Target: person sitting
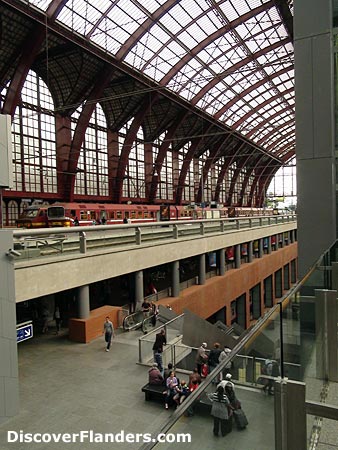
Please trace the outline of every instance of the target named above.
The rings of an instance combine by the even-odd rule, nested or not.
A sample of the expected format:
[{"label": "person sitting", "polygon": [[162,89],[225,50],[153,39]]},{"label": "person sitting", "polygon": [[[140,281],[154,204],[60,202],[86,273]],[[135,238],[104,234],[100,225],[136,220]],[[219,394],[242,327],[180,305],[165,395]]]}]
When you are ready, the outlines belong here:
[{"label": "person sitting", "polygon": [[169,402],[172,400],[176,393],[176,389],[178,385],[178,380],[175,375],[175,371],[172,371],[166,381],[166,386],[167,388],[165,400],[165,409],[168,409],[169,405]]},{"label": "person sitting", "polygon": [[180,384],[176,387],[176,393],[173,398],[177,405],[178,406],[186,399],[189,394],[190,396],[190,390],[185,380],[182,380]]},{"label": "person sitting", "polygon": [[148,373],[149,377],[149,384],[152,385],[162,385],[164,380],[158,367],[157,363],[154,363],[150,369]]},{"label": "person sitting", "polygon": [[164,381],[165,383],[170,374],[173,370],[173,365],[170,361],[170,363],[168,363],[168,367],[164,371],[163,378],[164,376]]}]

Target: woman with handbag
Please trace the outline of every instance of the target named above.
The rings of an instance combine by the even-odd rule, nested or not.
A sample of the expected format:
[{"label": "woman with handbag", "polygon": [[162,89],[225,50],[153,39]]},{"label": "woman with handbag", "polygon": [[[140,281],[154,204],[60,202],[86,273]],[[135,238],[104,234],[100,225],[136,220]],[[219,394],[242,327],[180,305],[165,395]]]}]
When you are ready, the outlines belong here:
[{"label": "woman with handbag", "polygon": [[219,428],[221,428],[221,433],[223,437],[228,433],[232,431],[232,408],[230,404],[229,400],[224,391],[223,387],[219,385],[215,393],[209,394],[209,398],[212,402],[211,414],[214,420],[213,432],[216,437],[219,433]]}]

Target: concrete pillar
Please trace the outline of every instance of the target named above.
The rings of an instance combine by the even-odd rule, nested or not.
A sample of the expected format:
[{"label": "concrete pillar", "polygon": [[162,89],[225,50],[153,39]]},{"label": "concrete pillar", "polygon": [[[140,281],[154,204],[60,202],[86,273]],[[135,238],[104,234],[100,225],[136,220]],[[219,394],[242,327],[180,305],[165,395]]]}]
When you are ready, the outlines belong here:
[{"label": "concrete pillar", "polygon": [[299,232],[298,239],[298,257],[299,277],[302,278],[323,252],[330,246],[337,236],[337,215],[336,168],[337,164],[335,146],[335,104],[336,100],[335,91],[335,63],[336,55],[334,47],[336,40],[332,33],[333,21],[333,8],[334,2],[330,0],[294,0],[294,7],[295,86],[296,108],[297,188],[298,199],[297,206],[297,220]]},{"label": "concrete pillar", "polygon": [[219,263],[219,275],[222,276],[225,274],[225,251],[226,250],[222,249],[218,251],[219,253],[219,259],[218,257]]},{"label": "concrete pillar", "polygon": [[176,261],[172,262],[172,286],[171,293],[172,297],[178,297],[180,292],[180,285],[179,266],[179,261]]},{"label": "concrete pillar", "polygon": [[78,318],[83,319],[87,319],[90,315],[90,302],[89,287],[90,286],[86,285],[85,286],[81,286],[78,288],[77,297],[77,302]]},{"label": "concrete pillar", "polygon": [[327,379],[330,381],[338,381],[337,370],[338,366],[337,363],[337,290],[327,290],[315,289],[315,307],[316,341],[316,376],[321,379]]},{"label": "concrete pillar", "polygon": [[248,246],[248,261],[249,263],[253,261],[253,241],[249,241]]},{"label": "concrete pillar", "polygon": [[263,238],[259,239],[259,258],[262,258],[264,253],[263,244],[263,239],[261,239]]},{"label": "concrete pillar", "polygon": [[19,393],[18,370],[17,346],[16,335],[16,311],[15,292],[14,269],[13,260],[14,256],[6,255],[9,249],[13,248],[12,232],[5,229],[0,229],[0,284],[1,288],[0,293],[0,358],[0,423],[17,414],[19,410]]},{"label": "concrete pillar", "polygon": [[134,275],[135,277],[135,311],[138,311],[142,309],[141,306],[143,302],[144,298],[143,277],[143,272],[141,269],[140,271],[136,271]]},{"label": "concrete pillar", "polygon": [[267,239],[268,239],[268,244],[267,253],[270,254],[271,254],[272,250],[271,237],[270,235]]},{"label": "concrete pillar", "polygon": [[279,236],[277,233],[275,236],[275,250],[278,250],[279,246]]},{"label": "concrete pillar", "polygon": [[287,381],[279,379],[275,381],[274,385],[275,403],[275,450],[307,450],[307,445],[306,419],[305,400],[305,383],[294,381]]},{"label": "concrete pillar", "polygon": [[241,247],[238,243],[238,245],[235,245],[235,268],[240,268],[241,264]]},{"label": "concrete pillar", "polygon": [[199,256],[199,285],[204,285],[206,281],[206,268],[205,259],[205,255],[204,253]]}]

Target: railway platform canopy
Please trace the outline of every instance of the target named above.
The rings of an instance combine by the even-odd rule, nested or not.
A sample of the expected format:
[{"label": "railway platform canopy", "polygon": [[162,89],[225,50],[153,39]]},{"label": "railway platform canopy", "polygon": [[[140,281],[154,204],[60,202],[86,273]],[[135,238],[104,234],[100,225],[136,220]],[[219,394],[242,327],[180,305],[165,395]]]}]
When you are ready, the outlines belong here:
[{"label": "railway platform canopy", "polygon": [[[4,192],[4,198],[15,198],[26,191],[34,191],[37,198],[71,201],[75,198],[120,202],[130,199],[149,204],[165,199],[180,204],[185,201],[215,200],[229,205],[262,206],[266,197],[266,191],[277,170],[292,160],[295,154],[293,34],[293,2],[288,0],[100,0],[93,2],[86,0],[1,0],[0,8],[2,26],[0,72],[1,113],[12,115],[15,133],[25,122],[34,123],[31,117],[42,113],[56,121],[56,139],[48,144],[56,151],[44,150],[44,143],[36,144],[36,152],[41,156],[39,161],[31,156],[23,157],[23,147],[35,147],[24,140],[22,149],[18,138],[15,143],[14,162],[15,172],[14,189]],[[90,162],[96,155],[93,130],[91,145],[86,135],[97,114],[98,120],[96,130],[109,130],[108,141],[108,156],[98,161],[96,173]],[[38,100],[21,118],[18,106],[28,106],[27,83],[33,86],[32,71],[43,81],[41,104]],[[116,136],[122,128],[125,133],[123,140]],[[137,145],[142,134],[142,149]],[[47,101],[47,91],[53,100]],[[96,187],[93,176],[99,178]]]}]

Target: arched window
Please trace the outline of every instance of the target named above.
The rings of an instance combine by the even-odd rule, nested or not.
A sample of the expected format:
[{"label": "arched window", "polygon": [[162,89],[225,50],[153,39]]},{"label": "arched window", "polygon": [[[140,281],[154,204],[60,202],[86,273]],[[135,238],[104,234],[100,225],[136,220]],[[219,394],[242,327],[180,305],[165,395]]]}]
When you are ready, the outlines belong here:
[{"label": "arched window", "polygon": [[[160,171],[158,181],[157,198],[164,200],[173,200],[173,154],[171,144],[168,149]],[[162,133],[156,140],[153,144],[153,148],[154,158],[156,159],[159,149],[163,142],[165,138],[165,133]]]},{"label": "arched window", "polygon": [[[108,196],[109,192],[108,181],[108,160],[107,137],[107,128],[105,116],[101,106],[97,104],[89,122],[86,132],[84,141],[81,147],[78,163],[74,191],[75,194],[92,196]],[[82,106],[73,114],[72,121],[72,133],[74,134],[79,116],[81,112]]]},{"label": "arched window", "polygon": [[[140,126],[136,138],[131,147],[123,183],[123,197],[133,199],[144,199],[146,194],[145,191],[145,161],[144,138],[143,129]],[[118,134],[119,150],[119,154],[120,156],[126,136],[133,121],[131,120],[120,129]]]},{"label": "arched window", "polygon": [[[194,194],[194,161],[192,160],[189,166],[186,176],[184,184],[183,195],[182,199],[190,203],[195,201]],[[182,148],[180,148],[178,157],[179,161],[179,172],[180,174],[182,169],[184,160],[187,154],[191,144],[191,142],[187,142],[189,143],[184,144]]]},{"label": "arched window", "polygon": [[54,109],[53,101],[47,87],[40,77],[32,71],[29,71],[21,93],[21,103],[16,109],[12,124],[13,154],[14,184],[14,190],[26,192],[44,192],[53,193],[57,192],[56,149]]},{"label": "arched window", "polygon": [[267,206],[275,207],[274,206],[281,208],[286,207],[296,208],[297,202],[297,193],[296,170],[296,162],[295,158],[288,162],[288,164],[280,168],[276,173],[269,186],[267,190]]},{"label": "arched window", "polygon": [[[8,213],[7,214],[7,218],[6,225],[11,226],[15,226],[16,224],[16,219],[18,218],[19,214],[19,209],[18,204],[16,201],[12,200],[10,201],[9,202],[7,208]],[[3,207],[3,212],[4,210],[4,205]]]}]

